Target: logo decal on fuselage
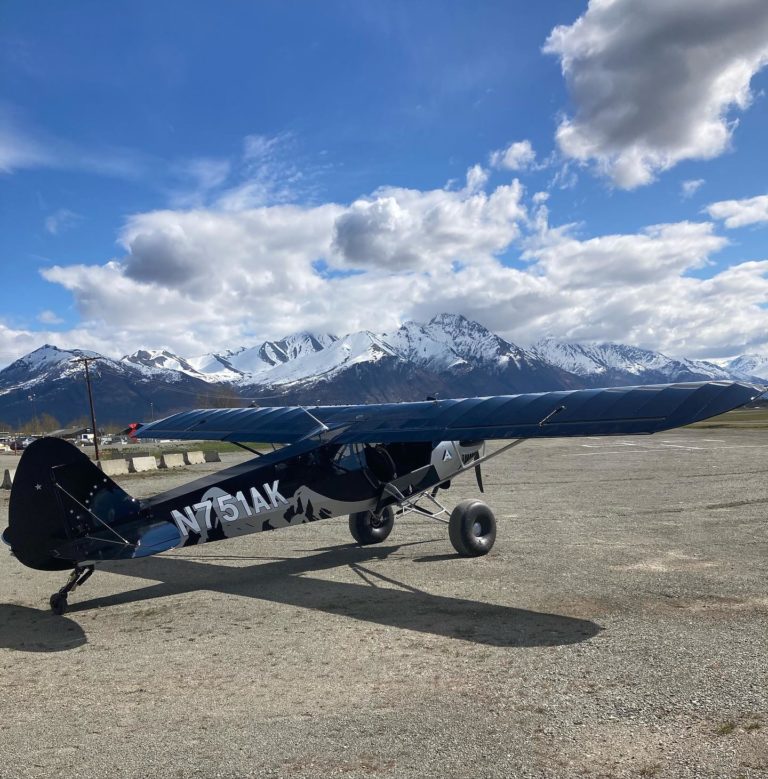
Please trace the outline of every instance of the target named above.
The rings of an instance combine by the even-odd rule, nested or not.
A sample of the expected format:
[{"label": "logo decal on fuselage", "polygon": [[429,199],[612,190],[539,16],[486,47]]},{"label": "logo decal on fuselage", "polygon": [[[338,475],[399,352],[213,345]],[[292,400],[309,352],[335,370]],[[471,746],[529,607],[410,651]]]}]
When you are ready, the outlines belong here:
[{"label": "logo decal on fuselage", "polygon": [[203,528],[210,531],[213,526],[212,514],[221,522],[233,522],[277,509],[282,504],[288,505],[288,501],[279,491],[279,481],[275,481],[271,484],[264,483],[261,490],[251,486],[247,497],[244,491],[238,491],[234,496],[217,488],[214,496],[211,489],[203,496],[200,502],[184,507],[181,511],[173,509],[171,513],[173,519],[183,536],[188,536],[190,531],[200,535]]}]

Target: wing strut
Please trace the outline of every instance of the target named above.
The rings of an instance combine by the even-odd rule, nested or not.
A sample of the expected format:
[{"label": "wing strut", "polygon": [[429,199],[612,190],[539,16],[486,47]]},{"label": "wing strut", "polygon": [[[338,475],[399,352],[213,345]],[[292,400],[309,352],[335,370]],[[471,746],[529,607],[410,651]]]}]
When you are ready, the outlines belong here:
[{"label": "wing strut", "polygon": [[542,419],[538,424],[539,427],[543,427],[550,419],[567,408],[564,404],[557,407],[551,412]]},{"label": "wing strut", "polygon": [[299,408],[310,417],[313,421],[317,423],[318,428],[305,436],[306,438],[310,438],[320,433],[324,432],[328,432],[330,428],[323,422],[314,415],[304,406],[300,406]]},{"label": "wing strut", "polygon": [[473,460],[454,473],[451,478],[464,472],[470,469],[479,467],[483,463],[490,459],[499,455],[508,450],[520,445],[526,441],[531,440],[526,438],[520,438],[522,439],[517,439],[501,447],[495,451]]},{"label": "wing strut", "polygon": [[[256,450],[240,442],[232,441],[235,445],[242,449],[250,452],[254,454],[258,457],[262,457],[263,453]],[[274,444],[273,447],[274,450]]]}]

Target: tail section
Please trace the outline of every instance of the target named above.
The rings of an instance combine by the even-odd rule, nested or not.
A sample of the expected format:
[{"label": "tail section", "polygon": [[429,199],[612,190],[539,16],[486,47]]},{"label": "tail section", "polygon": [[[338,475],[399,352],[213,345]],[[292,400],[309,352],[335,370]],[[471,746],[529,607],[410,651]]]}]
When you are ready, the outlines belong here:
[{"label": "tail section", "polygon": [[10,496],[9,527],[3,534],[3,540],[10,545],[15,556],[26,566],[43,570],[63,570],[85,563],[151,555],[174,547],[181,541],[179,532],[174,523],[154,520],[146,509],[100,470],[91,460],[74,446],[60,439],[44,438],[32,443],[25,451],[19,463]]}]

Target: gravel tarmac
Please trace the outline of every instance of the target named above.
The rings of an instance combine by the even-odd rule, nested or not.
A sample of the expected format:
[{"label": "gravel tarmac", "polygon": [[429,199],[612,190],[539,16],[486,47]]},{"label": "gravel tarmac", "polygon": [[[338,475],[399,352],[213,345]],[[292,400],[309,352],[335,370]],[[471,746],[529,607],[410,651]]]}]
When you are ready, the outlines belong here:
[{"label": "gravel tarmac", "polygon": [[[47,597],[65,582],[66,574],[31,571],[3,553],[0,562],[0,777],[231,779],[249,777],[768,777],[768,439],[763,431],[680,430],[651,437],[531,441],[484,466],[485,495],[499,522],[496,546],[485,558],[461,559],[454,554],[444,526],[412,516],[398,521],[390,538],[377,547],[354,547],[344,518],[178,551],[145,560],[104,565],[72,598],[63,618],[48,613]],[[124,477],[118,481],[134,496],[144,497],[215,469],[202,464],[182,471]],[[461,476],[444,496],[449,506],[478,494],[472,473]],[[9,492],[0,490],[0,528],[6,525]],[[239,455],[224,455],[225,464],[244,459]],[[14,459],[1,456],[0,470]]]}]

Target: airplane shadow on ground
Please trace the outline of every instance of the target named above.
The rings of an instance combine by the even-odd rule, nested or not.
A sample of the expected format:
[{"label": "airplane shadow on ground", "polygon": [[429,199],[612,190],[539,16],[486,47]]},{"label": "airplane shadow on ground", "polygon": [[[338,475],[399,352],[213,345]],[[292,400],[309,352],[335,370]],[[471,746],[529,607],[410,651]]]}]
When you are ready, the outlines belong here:
[{"label": "airplane shadow on ground", "polygon": [[[595,636],[602,628],[592,621],[428,593],[367,568],[366,563],[383,560],[409,544],[361,547],[353,545],[325,548],[299,558],[259,560],[255,565],[237,566],[214,564],[215,556],[202,553],[192,559],[189,554],[150,557],[138,560],[102,564],[98,568],[117,574],[155,580],[159,583],[135,590],[87,600],[70,602],[70,613],[201,591],[209,591],[305,608],[371,623],[464,640],[480,644],[505,647],[557,646],[577,643]],[[311,578],[311,574],[343,566],[350,567],[362,581],[354,583]],[[75,597],[86,593],[78,590]]]},{"label": "airplane shadow on ground", "polygon": [[0,604],[0,647],[29,652],[46,652],[65,651],[81,646],[87,642],[85,633],[80,625],[71,619],[54,615],[51,611],[10,604]]}]

